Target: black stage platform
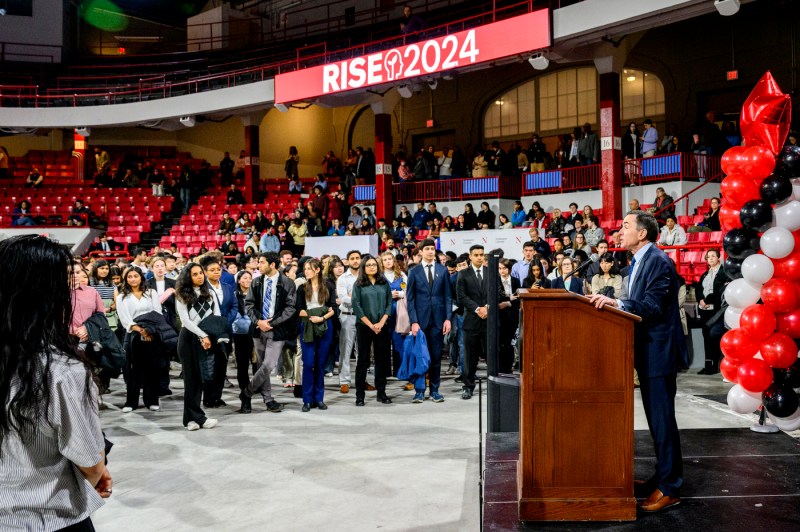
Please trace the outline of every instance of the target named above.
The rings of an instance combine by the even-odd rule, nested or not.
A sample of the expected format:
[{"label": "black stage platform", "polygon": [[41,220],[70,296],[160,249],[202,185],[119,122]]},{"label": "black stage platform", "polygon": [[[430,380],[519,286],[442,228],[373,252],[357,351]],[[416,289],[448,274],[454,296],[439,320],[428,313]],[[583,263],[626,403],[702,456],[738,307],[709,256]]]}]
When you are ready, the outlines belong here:
[{"label": "black stage platform", "polygon": [[[800,531],[800,442],[783,433],[759,434],[746,429],[694,429],[680,431],[683,455],[685,484],[680,505],[658,514],[640,514],[636,522],[544,522],[522,523],[517,522],[516,477],[516,462],[519,450],[518,433],[487,433],[484,494],[484,531],[558,530],[606,530],[623,531],[638,530],[792,532]],[[655,462],[652,441],[648,431],[635,431],[635,478],[645,479],[651,477]]]}]

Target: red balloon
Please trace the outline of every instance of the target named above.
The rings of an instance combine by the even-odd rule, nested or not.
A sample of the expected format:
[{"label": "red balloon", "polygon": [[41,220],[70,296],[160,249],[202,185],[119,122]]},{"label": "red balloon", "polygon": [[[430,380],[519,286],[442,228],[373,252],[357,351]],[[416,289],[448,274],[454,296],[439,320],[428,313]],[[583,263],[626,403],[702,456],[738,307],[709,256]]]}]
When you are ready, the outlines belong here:
[{"label": "red balloon", "polygon": [[785,369],[792,365],[798,358],[798,349],[793,339],[788,335],[781,333],[776,333],[761,343],[761,354],[765,362],[773,368]]},{"label": "red balloon", "polygon": [[719,364],[720,372],[725,379],[734,383],[738,383],[738,374],[739,362],[736,361],[728,357],[723,357]]},{"label": "red balloon", "polygon": [[742,156],[743,162],[741,169],[742,174],[749,177],[759,183],[773,172],[776,164],[775,155],[770,150],[763,146],[751,146],[746,149]]},{"label": "red balloon", "polygon": [[750,146],[764,145],[774,153],[778,153],[781,149],[788,134],[791,123],[791,98],[781,91],[769,70],[759,81],[744,103],[740,117],[740,128],[745,145]]},{"label": "red balloon", "polygon": [[787,257],[780,259],[771,259],[774,266],[774,272],[773,277],[785,279],[791,281],[800,281],[800,246],[796,246],[795,250]]},{"label": "red balloon", "polygon": [[764,360],[753,358],[740,363],[738,370],[738,382],[742,387],[751,392],[757,393],[762,392],[768,388],[772,382],[773,378],[773,373],[771,368]]},{"label": "red balloon", "polygon": [[779,278],[772,278],[762,286],[761,297],[764,305],[776,313],[788,313],[800,307],[800,295],[797,289],[797,285],[791,281]]},{"label": "red balloon", "polygon": [[731,206],[726,203],[720,207],[719,213],[719,217],[722,229],[725,231],[729,231],[736,228],[742,227],[739,214],[740,212],[739,208]]},{"label": "red balloon", "polygon": [[740,317],[740,328],[749,335],[752,340],[756,342],[762,341],[772,336],[776,328],[776,317],[774,313],[763,305],[759,304],[755,304],[745,308]]},{"label": "red balloon", "polygon": [[746,360],[751,358],[758,352],[759,344],[750,338],[747,332],[740,328],[727,331],[721,338],[720,346],[722,353],[726,356],[738,361]]},{"label": "red balloon", "polygon": [[741,172],[745,163],[743,156],[747,148],[744,146],[737,146],[727,149],[721,158],[721,168],[726,175],[730,175],[739,172]]},{"label": "red balloon", "polygon": [[777,327],[777,331],[793,338],[800,338],[800,308],[789,313],[776,315]]},{"label": "red balloon", "polygon": [[740,208],[748,201],[755,199],[760,199],[760,191],[759,184],[751,178],[742,174],[734,173],[725,177],[721,184],[721,191],[726,203],[733,207]]}]

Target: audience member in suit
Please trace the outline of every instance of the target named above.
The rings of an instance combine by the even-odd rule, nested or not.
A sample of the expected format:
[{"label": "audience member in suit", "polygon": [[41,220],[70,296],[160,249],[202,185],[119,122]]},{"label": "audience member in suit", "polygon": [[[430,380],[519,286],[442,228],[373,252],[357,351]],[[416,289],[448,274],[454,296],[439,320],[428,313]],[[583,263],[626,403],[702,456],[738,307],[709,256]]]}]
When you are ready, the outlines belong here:
[{"label": "audience member in suit", "polygon": [[486,354],[487,342],[487,322],[488,312],[486,282],[486,277],[488,270],[483,264],[484,260],[484,247],[478,244],[470,246],[470,266],[459,273],[456,285],[458,303],[464,310],[464,318],[463,322],[465,351],[462,376],[463,386],[462,399],[468,400],[472,397],[475,386],[475,378],[479,357]]},{"label": "audience member in suit", "polygon": [[573,272],[576,266],[575,262],[569,258],[565,258],[561,263],[561,274],[552,282],[551,287],[555,289],[562,288],[579,295],[584,295],[584,280],[578,277]]},{"label": "audience member in suit", "polygon": [[[235,319],[238,306],[238,301],[235,295],[235,291],[228,285],[221,282],[223,267],[217,256],[207,255],[201,260],[200,264],[204,269],[209,286],[209,290],[219,306],[221,316],[227,319],[231,325]],[[226,378],[227,364],[227,359],[230,349],[230,345],[224,350],[219,350],[215,356],[214,365],[214,374],[212,382],[204,391],[204,406],[211,408],[223,407],[227,405],[222,399],[222,392]]]},{"label": "audience member in suit", "polygon": [[241,392],[239,397],[242,402],[240,413],[251,413],[251,397],[257,393],[261,394],[268,411],[275,413],[283,411],[284,406],[276,401],[272,395],[271,389],[270,374],[276,366],[284,344],[290,333],[288,325],[296,313],[296,287],[294,282],[277,269],[280,262],[278,254],[271,252],[260,254],[258,260],[259,277],[254,279],[245,298],[245,305],[248,316],[255,325],[254,338],[258,368],[249,385]]},{"label": "audience member in suit", "polygon": [[104,233],[99,236],[99,242],[92,243],[89,249],[89,252],[98,251],[108,252],[117,250],[121,246],[112,240],[108,239],[107,235]]},{"label": "audience member in suit", "polygon": [[698,303],[700,319],[703,323],[702,331],[704,339],[705,361],[705,366],[698,374],[709,375],[719,373],[719,364],[721,357],[719,338],[714,337],[711,333],[711,326],[707,325],[708,320],[719,311],[725,287],[730,281],[721,264],[718,250],[712,249],[707,251],[705,258],[709,268],[700,278],[699,282],[695,284],[695,296]]},{"label": "audience member in suit", "polygon": [[[436,260],[436,242],[431,239],[425,239],[420,244],[422,260],[419,265],[409,270],[406,299],[411,327],[411,334],[416,335],[421,329],[425,335],[431,360],[428,372],[430,384],[430,396],[433,402],[441,402],[445,399],[439,392],[443,335],[449,333],[451,326],[452,302],[447,268]],[[414,403],[424,402],[425,376],[420,376],[415,383]]]},{"label": "audience member in suit", "polygon": [[[151,263],[151,270],[153,277],[145,281],[146,288],[155,290],[158,295],[162,309],[162,313],[167,321],[172,327],[177,329],[176,324],[176,318],[175,293],[176,281],[165,277],[166,273],[166,264],[165,259],[161,257],[157,257]],[[170,368],[170,360],[172,353],[166,356],[162,356],[159,361],[159,384],[160,386],[159,395],[171,395],[172,393],[169,388],[170,380],[169,372]]]},{"label": "audience member in suit", "polygon": [[638,504],[643,512],[656,512],[680,503],[680,492],[683,485],[682,458],[679,433],[675,417],[676,376],[679,369],[688,366],[687,346],[682,329],[678,299],[679,284],[674,266],[668,256],[655,245],[659,230],[657,221],[651,214],[640,211],[632,211],[625,217],[621,231],[622,245],[633,253],[626,299],[615,299],[600,295],[591,296],[591,300],[597,307],[612,306],[640,316],[643,320],[634,326],[634,365],[640,379],[642,400],[655,448],[657,460],[655,473],[648,481],[636,483],[649,493],[648,498]]},{"label": "audience member in suit", "polygon": [[[514,354],[514,348],[512,341],[519,324],[520,301],[516,293],[521,286],[520,280],[511,276],[512,262],[508,259],[501,259],[498,266],[500,281],[503,291],[508,300],[499,303],[498,307],[500,311],[499,316],[500,325],[499,338],[499,372],[509,374],[513,372]],[[537,264],[541,269],[541,263]]]}]

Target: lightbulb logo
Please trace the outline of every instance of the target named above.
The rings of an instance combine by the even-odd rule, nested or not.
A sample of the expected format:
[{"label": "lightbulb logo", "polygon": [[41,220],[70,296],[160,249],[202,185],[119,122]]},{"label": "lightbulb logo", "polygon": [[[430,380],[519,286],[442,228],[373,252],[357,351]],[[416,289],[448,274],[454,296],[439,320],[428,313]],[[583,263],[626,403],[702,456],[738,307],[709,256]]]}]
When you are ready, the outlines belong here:
[{"label": "lightbulb logo", "polygon": [[387,81],[393,81],[400,78],[403,68],[402,56],[399,51],[393,49],[387,53],[384,59],[384,69],[387,74]]}]

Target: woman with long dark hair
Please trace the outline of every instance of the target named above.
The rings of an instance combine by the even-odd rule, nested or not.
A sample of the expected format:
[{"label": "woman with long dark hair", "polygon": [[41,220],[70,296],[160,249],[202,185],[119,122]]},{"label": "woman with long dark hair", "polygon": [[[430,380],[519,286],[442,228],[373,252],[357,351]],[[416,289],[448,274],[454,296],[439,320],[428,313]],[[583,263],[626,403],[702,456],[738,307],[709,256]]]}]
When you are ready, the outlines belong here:
[{"label": "woman with long dark hair", "polygon": [[123,413],[129,413],[139,407],[139,388],[143,389],[142,396],[146,407],[153,411],[159,411],[159,370],[157,358],[153,356],[151,344],[153,337],[147,330],[135,323],[136,318],[152,311],[162,313],[162,308],[157,294],[154,290],[146,288],[142,270],[135,266],[130,266],[123,272],[121,288],[116,298],[117,310],[121,326],[125,330],[124,347],[128,358],[127,387],[127,395]]},{"label": "woman with long dark hair", "polygon": [[357,322],[356,331],[358,350],[356,377],[356,406],[364,406],[367,372],[369,367],[371,350],[374,346],[375,364],[375,387],[377,391],[377,400],[385,404],[391,404],[391,399],[384,393],[390,366],[390,330],[386,325],[391,314],[393,301],[390,285],[383,272],[379,259],[370,255],[364,255],[353,290],[351,299]]},{"label": "woman with long dark hair", "polygon": [[530,262],[528,276],[523,280],[522,287],[528,289],[546,289],[551,287],[551,281],[546,277],[542,263],[537,260]]},{"label": "woman with long dark hair", "polygon": [[68,273],[71,267],[72,256],[64,247],[42,236],[26,235],[0,241],[0,306],[4,313],[0,329],[0,470],[0,530],[39,530],[46,526],[50,529],[94,530],[90,517],[112,493],[112,479],[105,465],[105,447],[98,412],[98,393],[89,365],[76,350],[69,334],[72,306]]},{"label": "woman with long dark hair", "polygon": [[[237,369],[237,379],[240,390],[246,389],[249,383],[248,368],[252,368],[253,375],[256,369],[253,364],[252,359],[254,347],[254,341],[253,336],[249,333],[234,330],[233,340]],[[242,270],[236,274],[235,278],[236,282],[236,292],[238,312],[243,318],[247,317],[245,306],[245,297],[252,282],[252,274],[246,270]],[[243,320],[243,325],[247,320]]]},{"label": "woman with long dark hair", "polygon": [[[204,382],[210,382],[213,374],[206,369],[213,366],[214,354],[211,350],[216,348],[207,334],[197,325],[211,315],[221,316],[219,306],[210,292],[204,269],[198,264],[192,262],[183,269],[176,283],[176,310],[183,326],[178,339],[178,354],[183,366],[184,398],[183,425],[190,431],[195,431],[201,428],[211,429],[217,425],[218,421],[212,418],[207,418],[201,406],[201,400]],[[201,371],[201,363],[205,371]]]},{"label": "woman with long dark hair", "polygon": [[302,266],[306,281],[298,290],[296,299],[298,312],[301,319],[300,342],[303,370],[302,383],[303,402],[302,411],[307,413],[311,408],[328,409],[324,402],[324,365],[328,358],[333,334],[332,319],[336,314],[336,287],[323,277],[321,261],[311,258]]}]

